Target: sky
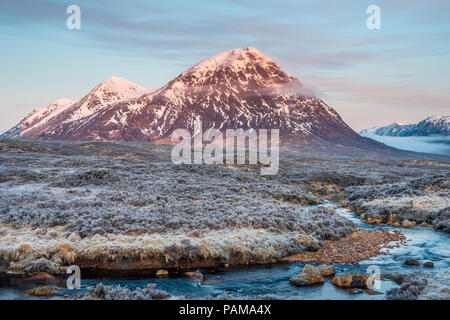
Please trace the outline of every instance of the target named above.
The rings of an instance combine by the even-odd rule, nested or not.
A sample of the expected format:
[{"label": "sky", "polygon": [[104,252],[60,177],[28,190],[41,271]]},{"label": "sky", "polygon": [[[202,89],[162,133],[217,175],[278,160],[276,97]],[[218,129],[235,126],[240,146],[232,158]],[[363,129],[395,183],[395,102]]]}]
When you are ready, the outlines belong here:
[{"label": "sky", "polygon": [[[199,61],[223,51],[252,46],[267,54],[286,72],[296,76],[339,114],[356,131],[393,122],[408,123],[417,122],[431,115],[450,113],[450,0],[280,0],[276,1],[256,0],[231,0],[227,1],[195,0],[145,1],[85,0],[0,0],[0,98],[0,133],[17,124],[29,111],[47,105],[59,98],[80,99],[100,82],[112,76],[119,76],[148,88],[157,89]],[[81,14],[81,29],[70,30],[66,26],[67,15],[66,10],[69,5],[79,5]],[[380,7],[381,30],[369,30],[365,22],[369,16],[366,11],[371,4]]]}]

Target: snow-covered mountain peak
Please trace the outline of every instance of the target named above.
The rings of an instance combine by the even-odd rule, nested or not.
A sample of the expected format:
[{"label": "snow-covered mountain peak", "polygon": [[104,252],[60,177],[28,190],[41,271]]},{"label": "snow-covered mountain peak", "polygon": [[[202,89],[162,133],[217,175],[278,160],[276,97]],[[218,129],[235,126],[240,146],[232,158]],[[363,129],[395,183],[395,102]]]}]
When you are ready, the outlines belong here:
[{"label": "snow-covered mountain peak", "polygon": [[54,134],[59,126],[63,126],[68,123],[75,124],[72,130],[78,130],[79,124],[74,123],[78,121],[82,121],[91,116],[105,110],[115,103],[129,100],[144,95],[153,91],[148,89],[117,76],[114,76],[101,82],[85,96],[77,101],[63,98],[55,101],[46,107],[34,110],[25,117],[14,129],[9,131],[7,136],[27,135],[32,136],[37,132],[40,134]]},{"label": "snow-covered mountain peak", "polygon": [[71,106],[74,102],[73,100],[65,98],[61,98],[42,108],[35,109],[24,118],[19,124],[19,126],[22,131],[21,133],[24,133],[31,129],[31,128],[40,126],[44,124]]},{"label": "snow-covered mountain peak", "polygon": [[149,92],[150,90],[134,83],[123,78],[114,76],[103,81],[93,89],[90,93],[99,96],[104,95],[106,99],[108,95],[112,94],[117,97],[124,98],[129,98],[136,97]]},{"label": "snow-covered mountain peak", "polygon": [[275,64],[272,59],[263,54],[258,50],[252,47],[248,47],[241,49],[235,49],[228,51],[223,52],[203,60],[190,69],[193,70],[201,70],[205,71],[210,70],[214,70],[220,67],[227,66],[244,67],[250,63],[271,64]]},{"label": "snow-covered mountain peak", "polygon": [[427,117],[424,121],[428,123],[435,123],[450,124],[450,116],[438,115],[432,115],[434,116]]},{"label": "snow-covered mountain peak", "polygon": [[284,72],[274,61],[256,49],[251,47],[240,49],[236,49],[220,53],[204,60],[194,66],[181,74],[167,85],[165,93],[167,97],[174,98],[186,95],[187,91],[191,96],[193,92],[204,96],[214,92],[220,92],[227,95],[234,94],[247,95],[249,98],[256,95],[274,96],[272,95],[287,97],[292,96],[315,97],[314,93],[303,85],[297,78]]},{"label": "snow-covered mountain peak", "polygon": [[436,116],[431,116],[415,124],[410,124],[402,125],[398,123],[394,123],[386,126],[376,127],[369,129],[362,130],[360,134],[367,137],[367,134],[374,134],[380,136],[431,136],[435,135],[448,136],[450,135],[450,116],[438,115],[434,115]]},{"label": "snow-covered mountain peak", "polygon": [[66,112],[63,122],[69,122],[90,116],[110,105],[119,102],[138,97],[151,92],[152,90],[143,87],[125,79],[115,76],[114,76],[103,81],[99,84],[84,97],[72,105],[70,109]]},{"label": "snow-covered mountain peak", "polygon": [[42,121],[46,118],[52,117],[61,112],[67,107],[71,105],[75,101],[65,98],[61,98],[42,108],[35,109],[20,122],[23,127],[28,127]]}]

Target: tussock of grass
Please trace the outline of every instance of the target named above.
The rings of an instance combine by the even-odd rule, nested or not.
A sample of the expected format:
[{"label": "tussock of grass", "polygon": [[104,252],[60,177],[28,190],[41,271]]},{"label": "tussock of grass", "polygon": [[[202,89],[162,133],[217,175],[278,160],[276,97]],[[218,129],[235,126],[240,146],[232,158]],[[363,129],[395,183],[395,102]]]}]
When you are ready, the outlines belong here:
[{"label": "tussock of grass", "polygon": [[[311,236],[294,232],[277,233],[262,229],[242,229],[215,230],[207,232],[200,237],[189,238],[182,234],[167,234],[121,235],[107,234],[88,237],[69,243],[62,237],[56,238],[37,235],[31,229],[21,230],[11,230],[11,235],[0,239],[1,258],[11,264],[15,272],[19,272],[21,268],[25,271],[29,269],[29,261],[41,259],[46,259],[59,265],[82,264],[91,261],[96,261],[100,267],[109,263],[123,263],[142,262],[145,267],[149,261],[154,268],[170,268],[185,267],[189,265],[206,264],[213,265],[226,263],[231,264],[262,264],[275,262],[282,257],[307,250],[317,250],[320,246],[319,241]],[[17,239],[25,239],[34,244],[34,252],[28,252],[28,260],[23,263],[21,253],[23,248],[13,245]]]},{"label": "tussock of grass", "polygon": [[84,295],[79,299],[84,300],[153,300],[166,299],[172,297],[169,293],[163,290],[157,289],[155,284],[149,284],[144,288],[136,288],[135,290],[131,290],[125,287],[119,285],[115,286],[109,286],[98,283],[95,288],[89,290],[87,294]]}]

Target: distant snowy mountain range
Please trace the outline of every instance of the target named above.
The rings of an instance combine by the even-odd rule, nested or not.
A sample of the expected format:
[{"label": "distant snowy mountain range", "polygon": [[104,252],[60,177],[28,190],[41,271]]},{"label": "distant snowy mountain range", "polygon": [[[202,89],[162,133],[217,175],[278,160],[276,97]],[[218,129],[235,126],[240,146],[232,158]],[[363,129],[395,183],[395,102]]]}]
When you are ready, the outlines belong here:
[{"label": "distant snowy mountain range", "polygon": [[404,150],[439,154],[450,155],[450,116],[437,115],[429,117],[415,124],[409,124],[405,125],[394,123],[390,125],[370,128],[371,129],[365,129],[360,132],[361,136],[370,138],[378,141],[390,146]]},{"label": "distant snowy mountain range", "polygon": [[390,125],[386,126],[374,127],[370,129],[365,129],[360,132],[360,135],[375,134],[381,136],[397,136],[401,137],[412,136],[430,136],[434,135],[449,136],[450,134],[450,116],[437,115],[439,116],[432,116],[425,119],[416,124],[409,124],[403,125],[398,123],[394,123]]}]

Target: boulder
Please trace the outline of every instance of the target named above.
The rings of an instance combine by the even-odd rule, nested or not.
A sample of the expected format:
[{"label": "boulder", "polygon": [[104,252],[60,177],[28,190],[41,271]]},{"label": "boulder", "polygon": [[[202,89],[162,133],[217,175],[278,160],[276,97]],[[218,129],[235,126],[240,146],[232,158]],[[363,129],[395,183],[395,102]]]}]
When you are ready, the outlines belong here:
[{"label": "boulder", "polygon": [[291,284],[299,286],[309,286],[317,284],[321,284],[324,282],[324,278],[321,276],[315,276],[309,275],[299,274],[289,279]]},{"label": "boulder", "polygon": [[389,216],[388,220],[388,224],[392,224],[391,225],[398,222],[398,214],[394,214],[392,212]]},{"label": "boulder", "polygon": [[166,270],[162,269],[156,271],[156,276],[161,277],[168,276],[169,274],[170,273]]},{"label": "boulder", "polygon": [[415,266],[420,266],[420,262],[417,260],[407,260],[403,263],[406,265]]},{"label": "boulder", "polygon": [[374,218],[370,217],[366,219],[367,223],[375,225],[381,224],[383,221],[383,219],[381,218]]},{"label": "boulder", "polygon": [[335,276],[330,282],[334,285],[343,288],[371,288],[374,283],[374,279],[370,275],[362,273],[356,272],[352,272],[342,275]]},{"label": "boulder", "polygon": [[423,266],[426,267],[434,267],[434,263],[432,261],[428,261],[424,263]]},{"label": "boulder", "polygon": [[38,287],[32,290],[25,292],[30,295],[41,296],[47,296],[56,294],[58,290],[56,287],[48,287],[44,286],[46,287]]},{"label": "boulder", "polygon": [[433,225],[426,222],[424,222],[419,225],[423,227],[434,228],[434,226]]},{"label": "boulder", "polygon": [[301,273],[293,277],[289,280],[291,284],[299,286],[308,286],[316,284],[320,284],[324,283],[324,279],[319,268],[311,265],[305,265]]},{"label": "boulder", "polygon": [[330,265],[324,265],[326,264],[322,265],[321,265],[318,267],[320,271],[321,275],[325,277],[334,275],[336,272],[336,270],[334,266]]},{"label": "boulder", "polygon": [[36,273],[27,278],[26,279],[26,280],[31,281],[46,281],[55,279],[56,278],[52,275],[48,273],[44,272],[40,272]]},{"label": "boulder", "polygon": [[401,274],[397,272],[396,272],[392,274],[381,274],[381,280],[391,280],[400,285],[404,282],[406,276],[405,274]]},{"label": "boulder", "polygon": [[402,227],[407,228],[413,227],[417,224],[416,223],[415,221],[404,220],[402,223]]},{"label": "boulder", "polygon": [[321,275],[319,267],[316,267],[308,264],[304,266],[301,272],[302,274],[311,275]]}]

